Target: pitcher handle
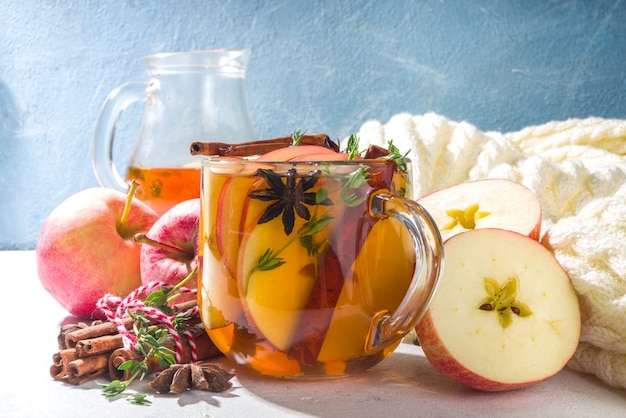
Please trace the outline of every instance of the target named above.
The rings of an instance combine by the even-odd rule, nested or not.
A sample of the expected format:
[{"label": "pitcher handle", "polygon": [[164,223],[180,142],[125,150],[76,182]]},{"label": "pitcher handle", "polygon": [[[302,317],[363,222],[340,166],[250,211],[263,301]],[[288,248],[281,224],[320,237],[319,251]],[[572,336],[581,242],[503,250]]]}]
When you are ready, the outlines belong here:
[{"label": "pitcher handle", "polygon": [[416,260],[415,270],[405,297],[394,312],[384,311],[377,313],[370,324],[370,330],[366,344],[366,351],[373,351],[378,350],[394,342],[412,330],[426,312],[435,293],[443,270],[443,262],[444,256],[442,239],[439,231],[434,221],[428,212],[420,205],[414,201],[394,195],[386,191],[380,191],[372,194],[370,208],[373,217],[383,219],[392,217],[400,221],[409,231],[414,245]]},{"label": "pitcher handle", "polygon": [[118,122],[122,112],[132,103],[145,100],[146,94],[147,82],[129,82],[118,87],[111,92],[105,100],[102,106],[98,120],[95,133],[93,147],[93,166],[95,174],[99,182],[102,186],[126,192],[128,187],[114,163],[112,153],[114,139]]}]

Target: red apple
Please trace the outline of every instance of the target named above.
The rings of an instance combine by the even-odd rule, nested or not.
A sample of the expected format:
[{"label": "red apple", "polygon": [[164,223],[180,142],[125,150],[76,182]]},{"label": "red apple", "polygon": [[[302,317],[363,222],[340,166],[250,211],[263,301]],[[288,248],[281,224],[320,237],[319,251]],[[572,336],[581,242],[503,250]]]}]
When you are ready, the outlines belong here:
[{"label": "red apple", "polygon": [[444,241],[456,234],[472,229],[489,228],[500,228],[514,231],[538,240],[540,235],[542,216],[541,206],[538,198],[531,190],[520,184],[507,179],[486,179],[465,182],[435,191],[416,200],[432,215]]},{"label": "red apple", "polygon": [[135,233],[147,231],[159,217],[147,204],[133,198],[135,187],[134,184],[128,194],[105,188],[86,189],[71,196],[54,209],[45,221],[40,232],[36,247],[36,260],[39,278],[45,289],[66,309],[73,315],[90,318],[103,318],[103,313],[96,306],[97,301],[107,293],[123,297],[141,285],[140,264],[140,246],[132,240]]},{"label": "red apple", "polygon": [[[178,203],[159,218],[146,234],[136,234],[135,241],[142,243],[140,263],[142,284],[147,284],[154,281],[164,282],[173,286],[179,283],[189,275],[198,264],[199,227],[200,211],[200,198],[195,198]],[[197,288],[197,273],[184,285],[188,288]],[[177,303],[195,299],[196,295],[188,294],[175,299]]]},{"label": "red apple", "polygon": [[438,289],[425,316],[416,327],[418,339],[427,358],[434,367],[451,378],[472,388],[484,391],[498,391],[522,388],[545,380],[559,372],[573,355],[578,345],[581,331],[581,317],[577,296],[568,276],[549,250],[533,239],[515,232],[499,229],[486,228],[468,231],[454,236],[444,243],[445,267]]}]

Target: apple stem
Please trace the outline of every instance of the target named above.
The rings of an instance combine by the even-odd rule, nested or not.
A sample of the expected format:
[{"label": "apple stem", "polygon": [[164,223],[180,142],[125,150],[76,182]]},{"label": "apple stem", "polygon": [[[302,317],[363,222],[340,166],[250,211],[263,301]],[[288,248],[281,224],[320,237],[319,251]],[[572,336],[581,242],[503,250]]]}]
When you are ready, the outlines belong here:
[{"label": "apple stem", "polygon": [[133,238],[135,242],[148,245],[168,251],[172,255],[181,261],[188,262],[193,258],[189,253],[178,247],[158,241],[148,237],[145,233],[136,233]]},{"label": "apple stem", "polygon": [[[190,279],[194,277],[194,276],[198,270],[198,266],[196,265],[188,275],[187,277],[186,277],[182,280],[173,288],[172,289],[170,293],[174,293],[175,292],[186,284]],[[177,293],[168,298],[168,303],[169,303],[177,297],[181,295]]]},{"label": "apple stem", "polygon": [[123,228],[127,221],[129,214],[133,198],[136,190],[139,184],[136,180],[132,180],[128,191],[126,200],[125,204],[120,221],[120,228]]}]

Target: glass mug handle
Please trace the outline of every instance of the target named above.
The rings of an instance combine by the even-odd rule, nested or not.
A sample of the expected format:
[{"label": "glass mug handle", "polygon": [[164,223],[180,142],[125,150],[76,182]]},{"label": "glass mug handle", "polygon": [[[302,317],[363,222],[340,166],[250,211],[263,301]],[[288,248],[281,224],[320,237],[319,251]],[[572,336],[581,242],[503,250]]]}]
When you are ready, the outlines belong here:
[{"label": "glass mug handle", "polygon": [[394,195],[386,191],[377,191],[370,196],[370,210],[373,217],[381,219],[392,217],[400,221],[409,231],[415,248],[416,264],[415,270],[406,294],[396,310],[392,313],[385,311],[377,313],[372,320],[366,344],[366,351],[376,351],[395,342],[411,330],[422,317],[428,308],[438,286],[439,278],[442,272],[444,259],[442,239],[433,219],[423,207],[414,201]]},{"label": "glass mug handle", "polygon": [[128,186],[119,173],[112,158],[112,149],[118,121],[121,114],[130,104],[138,101],[142,101],[146,99],[146,89],[148,84],[145,82],[129,82],[118,87],[111,92],[105,100],[102,106],[96,128],[94,139],[92,154],[94,171],[99,182],[102,186],[126,192]]}]

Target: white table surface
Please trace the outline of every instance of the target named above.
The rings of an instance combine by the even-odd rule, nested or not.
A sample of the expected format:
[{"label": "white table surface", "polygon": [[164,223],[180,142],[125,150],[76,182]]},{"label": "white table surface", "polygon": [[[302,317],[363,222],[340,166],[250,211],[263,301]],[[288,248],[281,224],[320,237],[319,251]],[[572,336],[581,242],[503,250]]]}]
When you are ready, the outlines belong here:
[{"label": "white table surface", "polygon": [[428,362],[419,347],[403,343],[390,357],[363,374],[355,377],[321,380],[293,381],[259,377],[239,368],[227,360],[219,360],[222,366],[236,373],[231,390],[217,394],[193,390],[182,395],[153,395],[142,382],[132,387],[150,394],[151,406],[132,405],[124,400],[108,401],[102,395],[101,388],[92,381],[77,387],[52,379],[49,374],[52,356],[57,350],[56,339],[60,324],[68,315],[45,291],[38,280],[33,251],[0,251],[0,266],[4,311],[0,354],[3,364],[0,370],[0,417],[60,417],[64,416],[115,417],[121,416],[144,417],[279,417],[308,416],[331,417],[494,417],[621,417],[626,416],[626,391],[609,387],[591,375],[582,375],[567,369],[545,382],[522,390],[497,393],[484,393],[465,388],[437,372]]}]

